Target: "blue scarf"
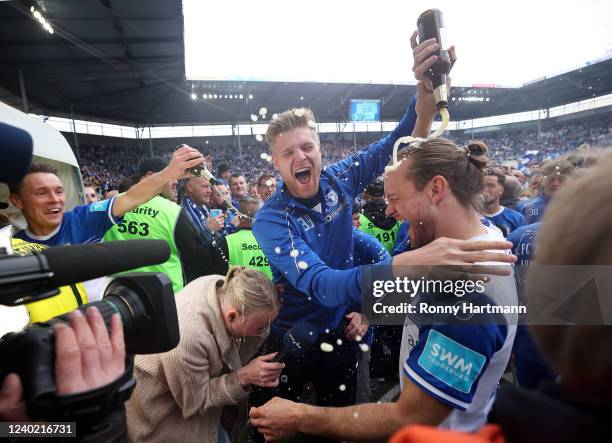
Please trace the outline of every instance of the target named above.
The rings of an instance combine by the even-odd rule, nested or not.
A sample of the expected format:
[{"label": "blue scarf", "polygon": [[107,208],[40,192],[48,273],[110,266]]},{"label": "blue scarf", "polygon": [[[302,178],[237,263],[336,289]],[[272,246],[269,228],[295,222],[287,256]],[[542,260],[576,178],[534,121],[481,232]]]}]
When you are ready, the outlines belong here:
[{"label": "blue scarf", "polygon": [[188,197],[186,195],[183,199],[181,204],[182,206],[190,217],[194,225],[198,230],[204,239],[209,242],[212,241],[213,235],[212,231],[208,227],[206,222],[209,215],[208,209],[204,206],[199,206]]}]

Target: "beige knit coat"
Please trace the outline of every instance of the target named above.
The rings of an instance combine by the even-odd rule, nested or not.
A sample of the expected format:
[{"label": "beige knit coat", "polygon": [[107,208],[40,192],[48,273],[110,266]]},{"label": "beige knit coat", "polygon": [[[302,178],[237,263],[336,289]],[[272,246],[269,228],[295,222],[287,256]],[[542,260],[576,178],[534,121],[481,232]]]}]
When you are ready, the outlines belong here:
[{"label": "beige knit coat", "polygon": [[131,398],[126,404],[129,436],[135,442],[192,442],[217,443],[219,423],[221,419],[233,441],[246,424],[248,391],[241,387],[236,377],[236,371],[251,359],[264,339],[257,337],[249,337],[241,341],[230,337],[223,321],[215,287],[216,283],[222,284],[223,277],[216,275],[198,278],[190,283],[176,295],[176,300],[180,332],[180,343],[174,350],[161,354],[136,356],[134,372],[137,384]]}]

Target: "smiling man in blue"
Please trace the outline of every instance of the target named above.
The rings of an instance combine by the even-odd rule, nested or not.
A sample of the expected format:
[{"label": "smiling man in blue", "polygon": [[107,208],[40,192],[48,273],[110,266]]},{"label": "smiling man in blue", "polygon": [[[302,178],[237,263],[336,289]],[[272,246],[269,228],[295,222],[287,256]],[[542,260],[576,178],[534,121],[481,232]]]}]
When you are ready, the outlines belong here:
[{"label": "smiling man in blue", "polygon": [[175,151],[169,165],[162,170],[147,177],[122,194],[108,199],[76,207],[70,211],[65,211],[65,196],[63,184],[54,168],[46,164],[33,165],[21,182],[9,184],[10,199],[14,206],[21,210],[27,223],[27,228],[16,233],[15,237],[28,242],[42,244],[49,247],[70,244],[81,244],[101,241],[104,234],[128,212],[153,198],[172,182],[178,179],[192,176],[186,169],[202,163],[203,157],[196,149],[184,147]]}]

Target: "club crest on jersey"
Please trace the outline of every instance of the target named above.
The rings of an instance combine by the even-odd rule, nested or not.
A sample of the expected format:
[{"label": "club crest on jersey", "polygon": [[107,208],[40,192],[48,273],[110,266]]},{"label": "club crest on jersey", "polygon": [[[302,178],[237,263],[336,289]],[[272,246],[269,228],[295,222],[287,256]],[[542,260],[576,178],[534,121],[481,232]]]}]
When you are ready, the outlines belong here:
[{"label": "club crest on jersey", "polygon": [[325,196],[325,201],[327,206],[330,207],[335,207],[338,203],[338,195],[334,189],[329,189],[329,190]]}]

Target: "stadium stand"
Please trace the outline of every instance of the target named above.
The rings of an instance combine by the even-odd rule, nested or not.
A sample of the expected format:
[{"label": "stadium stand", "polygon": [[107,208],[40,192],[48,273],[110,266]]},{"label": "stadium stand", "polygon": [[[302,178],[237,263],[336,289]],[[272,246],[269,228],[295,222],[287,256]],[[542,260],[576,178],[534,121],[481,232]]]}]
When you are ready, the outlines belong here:
[{"label": "stadium stand", "polygon": [[[489,148],[492,160],[499,164],[509,161],[516,161],[522,170],[531,164],[558,157],[576,149],[584,143],[592,147],[612,146],[612,114],[591,118],[546,125],[539,135],[537,128],[519,129],[502,127],[498,130],[473,134],[454,131],[448,132],[445,136],[461,146],[471,139],[483,140]],[[79,147],[79,160],[84,181],[95,184],[99,192],[104,193],[112,189],[116,189],[122,179],[130,177],[138,161],[144,154],[135,149],[82,143]],[[192,146],[200,150],[203,154],[212,156],[214,165],[225,163],[229,165],[231,170],[243,172],[249,184],[253,184],[262,172],[274,170],[272,164],[260,156],[270,151],[266,143],[252,143],[241,148],[242,157],[238,159],[234,145],[201,145],[201,139],[196,139]],[[344,140],[340,137],[336,140],[327,141],[328,137],[322,135],[321,146],[323,164],[329,164],[344,158],[354,151],[353,140]],[[357,139],[357,147],[366,146],[373,138],[372,134],[360,135]],[[167,156],[171,153],[170,146],[160,147],[157,141],[155,148],[156,153]],[[185,139],[185,143],[190,143],[189,139]],[[102,143],[104,138],[100,137]]]}]

